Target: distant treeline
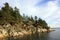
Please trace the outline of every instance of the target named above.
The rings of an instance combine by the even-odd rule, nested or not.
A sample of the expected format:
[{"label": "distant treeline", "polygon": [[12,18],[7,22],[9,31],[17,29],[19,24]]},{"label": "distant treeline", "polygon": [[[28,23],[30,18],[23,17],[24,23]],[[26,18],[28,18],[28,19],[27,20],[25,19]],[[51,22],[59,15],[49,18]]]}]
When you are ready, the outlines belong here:
[{"label": "distant treeline", "polygon": [[0,9],[0,25],[5,25],[3,24],[10,23],[12,25],[16,24],[14,23],[21,24],[22,23],[28,26],[29,25],[33,25],[34,27],[38,27],[39,25],[40,28],[44,28],[49,29],[48,25],[45,20],[40,19],[42,18],[37,18],[37,16],[34,17],[30,16],[31,17],[24,15],[26,14],[21,15],[18,8],[17,7],[13,8],[11,6],[10,7],[8,3],[3,4],[5,5]]}]

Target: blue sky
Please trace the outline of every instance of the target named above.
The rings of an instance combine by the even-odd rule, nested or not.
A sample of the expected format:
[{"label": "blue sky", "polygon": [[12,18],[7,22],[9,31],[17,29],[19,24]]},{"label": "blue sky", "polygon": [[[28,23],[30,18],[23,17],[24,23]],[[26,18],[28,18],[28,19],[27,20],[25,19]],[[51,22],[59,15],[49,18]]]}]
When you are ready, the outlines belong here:
[{"label": "blue sky", "polygon": [[21,16],[24,12],[26,15],[32,16],[30,15],[35,16],[37,16],[41,18],[47,22],[49,26],[54,27],[60,27],[60,0],[0,0],[0,7],[5,6],[3,4],[6,2],[8,2],[10,5],[11,6],[14,8],[15,6],[20,9]]}]

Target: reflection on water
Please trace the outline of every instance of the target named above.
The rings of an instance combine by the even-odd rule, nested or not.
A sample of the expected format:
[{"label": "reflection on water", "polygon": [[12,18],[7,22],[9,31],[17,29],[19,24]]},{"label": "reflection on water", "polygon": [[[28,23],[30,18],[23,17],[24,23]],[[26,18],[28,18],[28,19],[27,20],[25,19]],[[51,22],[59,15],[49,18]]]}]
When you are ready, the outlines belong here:
[{"label": "reflection on water", "polygon": [[60,40],[60,29],[55,29],[57,30],[49,33],[41,33],[33,34],[26,36],[25,34],[25,36],[21,38],[22,37],[12,38],[14,37],[9,37],[3,40]]}]

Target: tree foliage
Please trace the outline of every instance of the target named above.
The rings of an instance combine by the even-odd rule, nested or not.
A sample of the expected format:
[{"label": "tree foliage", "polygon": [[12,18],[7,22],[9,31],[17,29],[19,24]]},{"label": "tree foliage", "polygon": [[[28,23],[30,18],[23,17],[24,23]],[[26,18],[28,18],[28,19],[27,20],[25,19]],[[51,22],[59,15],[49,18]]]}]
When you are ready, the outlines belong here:
[{"label": "tree foliage", "polygon": [[1,8],[0,13],[0,17],[4,18],[2,19],[9,23],[16,23],[21,21],[22,17],[19,12],[18,8],[14,7],[16,8],[14,9],[11,7],[10,7],[8,3],[5,3],[5,6]]}]

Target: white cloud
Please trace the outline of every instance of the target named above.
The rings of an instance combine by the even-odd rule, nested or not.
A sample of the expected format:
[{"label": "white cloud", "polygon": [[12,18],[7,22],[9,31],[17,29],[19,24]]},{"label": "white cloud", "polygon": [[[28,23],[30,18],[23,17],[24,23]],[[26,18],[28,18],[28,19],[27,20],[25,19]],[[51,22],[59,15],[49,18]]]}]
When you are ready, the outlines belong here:
[{"label": "white cloud", "polygon": [[[33,5],[35,5],[34,3],[36,3],[36,1],[33,2],[31,2],[32,0],[29,1],[28,4],[26,3],[24,7],[22,7],[23,9],[22,12],[23,12],[29,15],[33,15],[34,16],[34,15],[37,15],[38,17],[41,17],[43,19],[47,21],[48,24],[52,27],[53,26],[53,27],[59,27],[58,25],[60,25],[60,23],[58,23],[59,17],[60,17],[59,14],[60,14],[60,12],[58,12],[57,10],[60,10],[59,7],[57,7],[56,1],[51,1],[47,3],[47,5],[45,7],[38,7]],[[55,19],[57,19],[55,23]],[[31,2],[31,3],[30,2]],[[23,10],[24,10],[24,11]],[[54,21],[53,21],[54,20]],[[52,21],[52,22],[51,21]]]}]

